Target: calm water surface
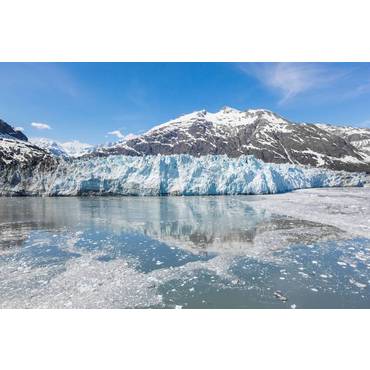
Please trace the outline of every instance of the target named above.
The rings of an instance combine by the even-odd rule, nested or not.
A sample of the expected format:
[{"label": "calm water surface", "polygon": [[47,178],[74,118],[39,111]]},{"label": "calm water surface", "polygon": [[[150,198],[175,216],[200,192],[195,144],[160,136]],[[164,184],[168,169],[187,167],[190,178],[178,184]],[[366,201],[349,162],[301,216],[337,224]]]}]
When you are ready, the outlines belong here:
[{"label": "calm water surface", "polygon": [[0,307],[103,308],[131,308],[138,307],[173,308],[370,308],[370,237],[352,235],[335,226],[282,215],[260,206],[258,196],[162,197],[38,198],[0,198]]}]

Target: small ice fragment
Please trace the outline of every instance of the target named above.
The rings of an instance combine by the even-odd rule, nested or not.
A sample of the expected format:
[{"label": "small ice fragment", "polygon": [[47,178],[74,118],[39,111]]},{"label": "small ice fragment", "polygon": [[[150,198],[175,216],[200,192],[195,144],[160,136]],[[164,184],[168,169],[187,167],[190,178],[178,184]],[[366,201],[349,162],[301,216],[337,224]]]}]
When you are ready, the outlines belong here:
[{"label": "small ice fragment", "polygon": [[363,289],[367,287],[367,284],[365,284],[358,282],[353,279],[348,280],[351,282],[349,283],[351,283],[357,287]]},{"label": "small ice fragment", "polygon": [[285,277],[280,277],[280,280],[285,280]]},{"label": "small ice fragment", "polygon": [[284,296],[282,292],[278,290],[274,292],[274,296],[281,301],[285,302],[289,299],[285,296]]},{"label": "small ice fragment", "polygon": [[309,277],[309,275],[303,272],[299,271],[298,274],[300,274],[302,277],[307,278]]},{"label": "small ice fragment", "polygon": [[312,291],[317,292],[318,292],[318,289],[316,288],[311,288]]},{"label": "small ice fragment", "polygon": [[325,279],[329,277],[325,274],[320,274],[320,278],[321,277]]},{"label": "small ice fragment", "polygon": [[290,307],[293,309],[295,309],[296,308],[296,304],[292,304]]},{"label": "small ice fragment", "polygon": [[195,290],[193,286],[192,288],[189,288],[189,291],[192,292]]},{"label": "small ice fragment", "polygon": [[346,266],[346,263],[341,261],[337,261],[337,264],[341,266]]},{"label": "small ice fragment", "polygon": [[312,264],[318,264],[318,262],[314,260],[313,259]]},{"label": "small ice fragment", "polygon": [[156,261],[156,265],[161,265],[164,263],[158,260]]},{"label": "small ice fragment", "polygon": [[182,309],[182,306],[180,305],[175,305],[175,309]]}]

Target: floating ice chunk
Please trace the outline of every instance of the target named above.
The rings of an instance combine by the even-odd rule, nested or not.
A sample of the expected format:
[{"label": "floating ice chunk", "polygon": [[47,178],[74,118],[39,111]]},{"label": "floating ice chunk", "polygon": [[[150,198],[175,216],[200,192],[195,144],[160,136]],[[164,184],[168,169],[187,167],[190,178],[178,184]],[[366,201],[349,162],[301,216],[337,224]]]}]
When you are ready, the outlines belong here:
[{"label": "floating ice chunk", "polygon": [[350,283],[361,289],[365,289],[367,286],[367,284],[364,284],[357,281],[353,279],[348,280],[350,281]]},{"label": "floating ice chunk", "polygon": [[301,271],[299,271],[298,274],[300,274],[302,277],[307,278],[309,277],[309,275]]},{"label": "floating ice chunk", "polygon": [[274,292],[274,296],[279,300],[285,302],[289,299],[280,291],[278,290]]}]

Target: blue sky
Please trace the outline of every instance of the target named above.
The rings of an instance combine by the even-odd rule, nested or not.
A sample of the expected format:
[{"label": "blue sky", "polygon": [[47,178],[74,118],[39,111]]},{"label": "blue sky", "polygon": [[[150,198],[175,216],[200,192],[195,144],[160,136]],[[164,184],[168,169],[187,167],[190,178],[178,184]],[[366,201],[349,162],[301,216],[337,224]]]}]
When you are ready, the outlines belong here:
[{"label": "blue sky", "polygon": [[370,127],[370,63],[0,63],[0,118],[17,127],[22,127],[27,136],[47,137],[62,141],[75,139],[94,144],[116,140],[117,137],[107,133],[119,131],[124,135],[143,132],[153,126],[183,114],[202,109],[216,111],[227,105],[243,110],[249,108],[266,108],[295,121],[334,123]]}]

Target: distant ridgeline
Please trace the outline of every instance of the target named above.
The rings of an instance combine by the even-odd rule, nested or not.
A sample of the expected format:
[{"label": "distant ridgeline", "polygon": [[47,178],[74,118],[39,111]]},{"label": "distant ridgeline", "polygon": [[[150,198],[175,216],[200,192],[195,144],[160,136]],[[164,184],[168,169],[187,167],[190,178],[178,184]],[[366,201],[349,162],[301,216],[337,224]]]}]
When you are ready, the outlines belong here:
[{"label": "distant ridgeline", "polygon": [[[253,110],[241,111],[227,107],[215,113],[200,111],[185,115],[155,127],[143,134],[108,146],[95,147],[71,141],[69,147],[62,147],[54,141],[40,138],[30,143],[24,134],[0,119],[0,195],[71,195],[94,194],[158,195],[171,194],[255,194],[280,192],[306,187],[335,186],[360,186],[366,183],[370,172],[370,129],[334,126],[323,124],[294,123],[268,110]],[[68,153],[69,148],[74,149]]]}]

